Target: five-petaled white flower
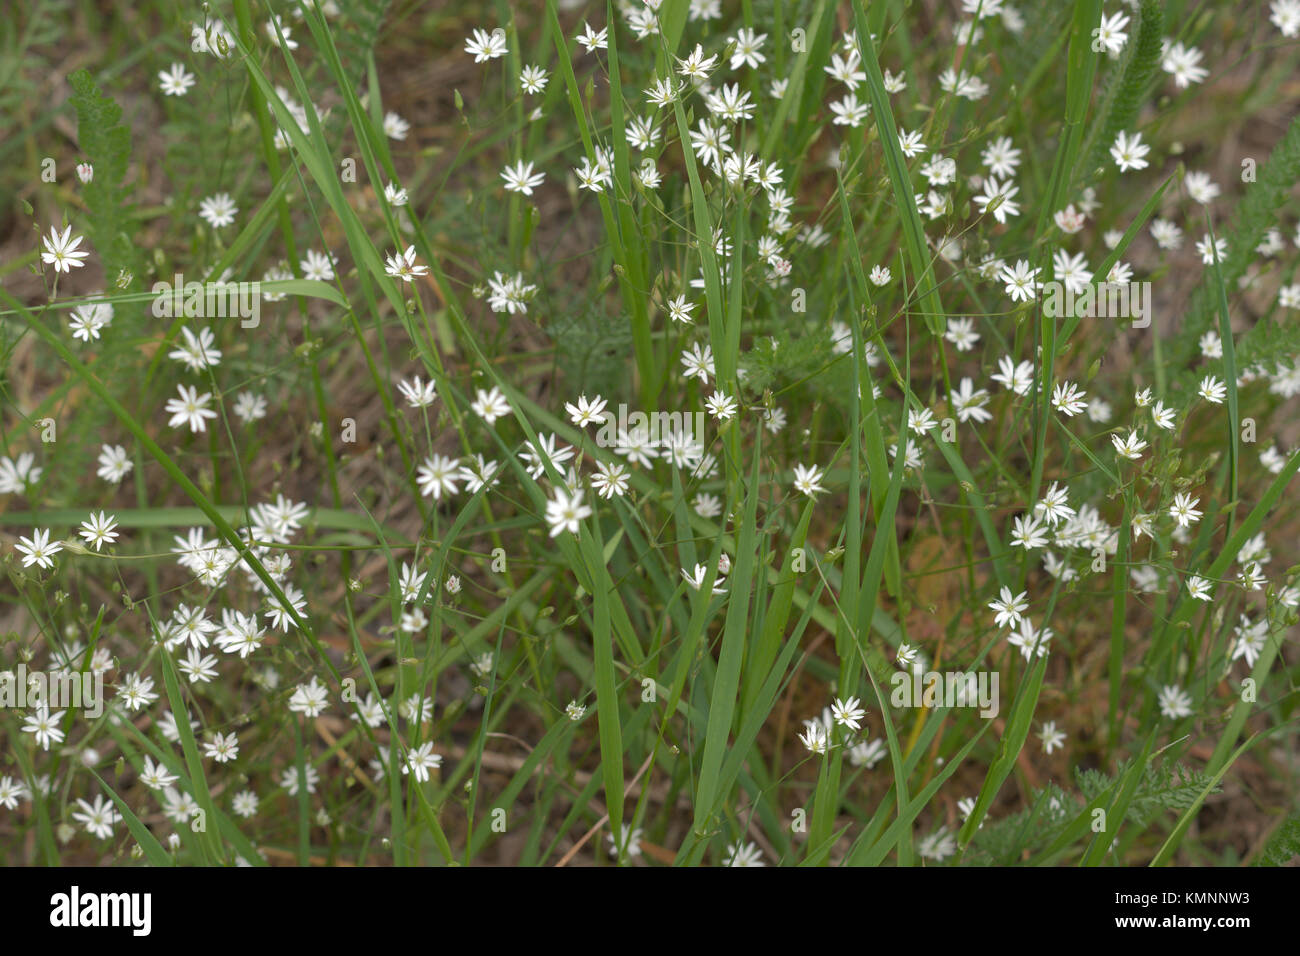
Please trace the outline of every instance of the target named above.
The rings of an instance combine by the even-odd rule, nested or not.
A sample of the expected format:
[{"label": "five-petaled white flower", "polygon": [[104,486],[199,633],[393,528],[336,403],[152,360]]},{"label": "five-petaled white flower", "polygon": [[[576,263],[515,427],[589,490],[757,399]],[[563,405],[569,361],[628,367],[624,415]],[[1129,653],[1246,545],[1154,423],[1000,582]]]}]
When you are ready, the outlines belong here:
[{"label": "five-petaled white flower", "polygon": [[533,171],[533,165],[531,161],[526,163],[521,160],[513,166],[508,165],[501,171],[501,176],[504,181],[506,190],[520,193],[527,196],[531,196],[535,187],[541,185],[545,177],[543,173]]},{"label": "five-petaled white flower", "polygon": [[1199,503],[1199,499],[1192,498],[1186,493],[1180,492],[1175,494],[1174,502],[1168,511],[1180,527],[1188,527],[1190,523],[1197,521],[1203,514],[1194,507]]},{"label": "five-petaled white flower", "polygon": [[97,515],[93,513],[82,523],[78,532],[86,541],[98,551],[105,542],[112,544],[116,540],[118,533],[115,529],[117,522],[115,516],[106,515],[102,510]]},{"label": "five-petaled white flower", "polygon": [[565,531],[575,534],[579,532],[581,520],[591,516],[593,512],[591,508],[584,504],[582,491],[578,491],[571,494],[563,487],[556,487],[554,498],[547,503],[545,518],[550,527],[549,537],[555,537]]},{"label": "five-petaled white flower", "polygon": [[193,433],[206,431],[206,420],[218,418],[217,411],[207,407],[213,396],[207,392],[200,394],[194,386],[178,385],[178,397],[168,400],[164,410],[172,415],[168,423],[171,428],[187,424]]},{"label": "five-petaled white flower", "polygon": [[820,483],[824,476],[823,470],[815,466],[796,465],[794,469],[794,480],[793,485],[795,489],[810,497],[814,497],[817,493],[827,491]]},{"label": "five-petaled white flower", "polygon": [[475,62],[480,63],[503,56],[508,52],[508,47],[505,32],[500,28],[496,28],[490,33],[484,30],[475,28],[472,36],[466,40],[465,51],[475,57]]},{"label": "five-petaled white flower", "polygon": [[416,263],[414,246],[408,246],[404,252],[396,252],[390,256],[386,256],[386,274],[407,282],[412,282],[415,277],[426,275],[428,271],[427,267]]},{"label": "five-petaled white flower", "polygon": [[223,192],[204,199],[200,202],[199,215],[214,228],[220,228],[231,224],[239,210],[230,194]]},{"label": "five-petaled white flower", "polygon": [[859,698],[850,696],[847,700],[836,699],[831,708],[834,721],[841,726],[857,731],[861,729],[860,722],[865,717],[866,711],[861,705]]},{"label": "five-petaled white flower", "polygon": [[1021,621],[1023,612],[1028,609],[1027,592],[1021,592],[1014,596],[1008,587],[1004,586],[1000,590],[999,597],[988,604],[989,608],[995,612],[995,622],[997,626],[1016,625]]},{"label": "five-petaled white flower", "polygon": [[33,529],[31,539],[20,535],[18,543],[14,544],[15,549],[23,554],[22,565],[26,567],[33,565],[42,568],[50,568],[54,566],[53,555],[62,550],[62,544],[57,541],[51,542],[49,529]]},{"label": "five-petaled white flower", "polygon": [[1110,152],[1121,172],[1125,172],[1131,169],[1145,169],[1149,164],[1144,157],[1150,152],[1150,147],[1141,142],[1141,133],[1135,133],[1131,135],[1123,131],[1118,134],[1115,142],[1111,147]]},{"label": "five-petaled white flower", "polygon": [[408,752],[406,763],[402,767],[403,774],[411,773],[417,781],[424,782],[428,780],[430,775],[429,771],[440,767],[442,759],[441,755],[433,753],[433,743],[426,742]]},{"label": "five-petaled white flower", "polygon": [[71,235],[71,226],[67,225],[61,234],[56,227],[51,227],[49,236],[43,238],[44,251],[40,254],[43,262],[53,265],[56,274],[62,272],[70,272],[73,267],[81,267],[85,265],[81,260],[89,255],[88,251],[77,249],[83,237]]}]

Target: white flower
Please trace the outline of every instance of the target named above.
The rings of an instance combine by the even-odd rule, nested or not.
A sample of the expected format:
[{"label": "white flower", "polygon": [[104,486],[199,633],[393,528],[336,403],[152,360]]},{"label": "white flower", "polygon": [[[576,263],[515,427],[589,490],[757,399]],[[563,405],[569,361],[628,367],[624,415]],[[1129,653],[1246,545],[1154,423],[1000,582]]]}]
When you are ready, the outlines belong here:
[{"label": "white flower", "polygon": [[548,81],[548,76],[546,70],[539,66],[529,65],[522,68],[520,75],[520,84],[524,92],[530,94],[536,94],[543,91]]},{"label": "white flower", "polygon": [[1013,625],[1019,624],[1022,618],[1022,614],[1028,607],[1027,592],[1021,592],[1014,596],[1008,587],[1004,586],[1000,590],[999,598],[989,603],[988,607],[995,612],[995,624],[1000,627],[1008,624]]},{"label": "white flower", "polygon": [[1216,404],[1222,404],[1226,396],[1226,386],[1213,376],[1206,376],[1201,382],[1197,393],[1207,401]]},{"label": "white flower", "polygon": [[93,546],[98,551],[104,542],[111,543],[115,542],[118,534],[114,529],[117,523],[116,518],[100,511],[98,515],[92,513],[81,525],[78,533],[86,540],[87,544]]},{"label": "white flower", "polygon": [[1184,185],[1189,195],[1194,201],[1203,205],[1207,205],[1220,194],[1220,187],[1212,181],[1208,173],[1198,171],[1187,173],[1184,179]]},{"label": "white flower", "polygon": [[1069,381],[1055,384],[1051,402],[1053,407],[1070,417],[1078,414],[1083,411],[1086,406],[1084,400],[1085,392]]},{"label": "white flower", "polygon": [[1017,364],[1008,356],[1004,356],[999,362],[999,372],[990,376],[993,380],[1019,395],[1027,395],[1033,385],[1034,367],[1029,361],[1022,361]]},{"label": "white flower", "polygon": [[1164,406],[1162,401],[1157,400],[1152,409],[1152,415],[1154,423],[1159,427],[1166,430],[1172,430],[1175,422],[1175,411]]},{"label": "white flower", "polygon": [[565,403],[565,409],[574,425],[581,428],[589,424],[600,423],[604,422],[607,416],[605,410],[607,403],[601,396],[597,395],[589,401],[584,393],[576,404],[570,403]]},{"label": "white flower", "polygon": [[1203,513],[1194,508],[1200,500],[1191,498],[1188,494],[1180,492],[1175,494],[1175,499],[1169,510],[1169,514],[1173,517],[1180,527],[1188,527],[1190,523],[1197,521]]},{"label": "white flower", "polygon": [[90,833],[100,839],[106,839],[112,836],[114,823],[120,821],[120,815],[111,802],[106,802],[103,794],[96,794],[93,805],[80,797],[76,799],[79,809],[72,812],[73,819],[83,824]]},{"label": "white flower", "polygon": [[1017,260],[1014,269],[1003,266],[1001,273],[1001,277],[1005,284],[1006,293],[1015,301],[1031,301],[1042,284],[1036,279],[1040,270],[1036,268],[1031,269],[1028,262],[1024,260]]},{"label": "white flower", "polygon": [[562,532],[578,534],[581,520],[591,516],[593,510],[583,503],[583,494],[579,491],[569,495],[563,487],[555,488],[555,497],[547,503],[545,518],[550,527],[549,537],[556,537]]},{"label": "white flower", "polygon": [[850,697],[846,700],[836,699],[832,706],[832,714],[836,723],[855,731],[860,730],[860,722],[865,716],[866,711],[857,697]]},{"label": "white flower", "polygon": [[53,555],[62,550],[62,543],[50,541],[50,531],[46,529],[33,529],[31,538],[20,536],[14,548],[23,555],[22,566],[28,567],[34,564],[41,568],[54,568]]},{"label": "white flower", "polygon": [[1171,47],[1166,39],[1161,65],[1164,71],[1174,76],[1176,86],[1181,89],[1187,88],[1190,83],[1201,83],[1208,75],[1208,70],[1198,65],[1202,58],[1201,52],[1194,47],[1186,47],[1181,43],[1175,43]]},{"label": "white flower", "polygon": [[404,140],[410,128],[410,123],[394,112],[388,111],[383,118],[382,128],[385,135],[391,139]]},{"label": "white flower", "polygon": [[305,279],[324,281],[332,281],[335,276],[333,260],[328,253],[321,253],[313,249],[307,251],[304,259],[299,263]]},{"label": "white flower", "polygon": [[494,424],[496,420],[511,413],[511,409],[504,395],[496,385],[490,390],[477,389],[475,401],[471,405],[471,410],[483,419],[489,425]]},{"label": "white flower", "polygon": [[584,32],[575,38],[580,45],[589,53],[593,53],[597,49],[607,49],[607,36],[608,28],[603,28],[598,32],[594,31],[588,23],[584,21]]},{"label": "white flower", "polygon": [[318,682],[317,678],[313,676],[308,684],[298,684],[288,703],[289,711],[300,713],[309,718],[315,718],[325,711],[327,703],[327,689]]},{"label": "white flower", "polygon": [[626,467],[619,463],[596,462],[596,472],[591,478],[592,487],[600,497],[609,499],[617,495],[621,497],[626,494],[628,487],[629,473]]},{"label": "white flower", "polygon": [[1166,719],[1174,720],[1189,716],[1192,712],[1190,694],[1175,685],[1165,685],[1160,691],[1158,697],[1161,713]]},{"label": "white flower", "polygon": [[184,326],[181,330],[184,343],[176,349],[170,352],[168,357],[180,362],[193,371],[201,371],[206,368],[217,366],[222,356],[222,351],[213,347],[215,343],[215,338],[210,328],[202,327],[197,335]]},{"label": "white flower", "polygon": [[37,744],[48,752],[50,742],[59,743],[64,740],[64,732],[59,726],[65,712],[59,711],[51,714],[46,703],[38,704],[33,713],[25,716],[22,731],[33,734]]},{"label": "white flower", "polygon": [[810,497],[814,497],[817,493],[827,491],[820,483],[824,476],[823,471],[815,466],[807,466],[796,464],[794,470],[794,489]]},{"label": "white flower", "polygon": [[803,743],[810,753],[817,755],[825,755],[830,745],[826,729],[819,723],[810,723],[804,733],[799,735],[799,739]]},{"label": "white flower", "polygon": [[43,238],[44,250],[41,254],[42,262],[53,265],[55,273],[70,272],[73,267],[81,267],[85,265],[81,260],[89,255],[88,251],[77,249],[83,237],[71,235],[71,226],[69,225],[60,233],[56,227],[51,227],[49,236]]},{"label": "white flower", "polygon": [[1300,0],[1274,0],[1270,6],[1270,20],[1280,31],[1284,37],[1293,38],[1300,34]]},{"label": "white flower", "polygon": [[476,63],[480,63],[503,56],[509,51],[504,30],[498,28],[489,33],[484,30],[475,28],[472,36],[465,41],[465,52],[474,56]]},{"label": "white flower", "polygon": [[263,396],[249,391],[243,391],[238,394],[232,407],[234,414],[246,424],[264,418],[267,413],[267,402]]},{"label": "white flower", "polygon": [[160,83],[160,88],[165,95],[176,96],[184,96],[190,87],[194,85],[195,79],[194,75],[187,72],[181,63],[172,63],[168,71],[159,71],[158,76]]},{"label": "white flower", "polygon": [[761,851],[754,842],[728,844],[726,858],[723,865],[727,867],[762,867],[766,865],[762,859]]},{"label": "white flower", "polygon": [[1132,169],[1144,169],[1150,164],[1144,157],[1150,152],[1150,147],[1141,142],[1141,133],[1135,133],[1131,135],[1125,132],[1120,132],[1111,148],[1110,153],[1122,173]]},{"label": "white flower", "polygon": [[1122,440],[1118,434],[1111,435],[1112,442],[1118,454],[1133,461],[1139,459],[1142,451],[1148,443],[1138,438],[1136,431],[1130,431],[1129,435]]},{"label": "white flower", "polygon": [[953,344],[958,351],[963,352],[971,350],[980,339],[980,335],[974,331],[974,320],[970,318],[948,318],[944,338]]},{"label": "white flower", "polygon": [[1011,547],[1021,547],[1028,551],[1043,547],[1049,542],[1044,530],[1040,524],[1038,518],[1031,516],[1017,516],[1014,520],[1010,543]]},{"label": "white flower", "polygon": [[[684,568],[679,570],[683,578],[696,592],[702,588],[708,572],[707,566],[703,564],[696,564],[691,575]],[[726,592],[725,581],[720,568],[718,573],[715,577],[711,590],[712,594],[722,594]]]},{"label": "white flower", "polygon": [[1049,651],[1049,643],[1054,634],[1051,628],[1036,629],[1028,617],[1022,617],[1019,622],[1017,631],[1009,635],[1008,640],[1009,644],[1018,648],[1024,659],[1029,660],[1035,656],[1046,657]]},{"label": "white flower", "polygon": [[237,757],[239,748],[237,736],[233,732],[226,735],[216,733],[211,740],[204,743],[204,755],[212,758],[219,763],[226,763]]},{"label": "white flower", "polygon": [[436,384],[432,381],[424,383],[418,375],[409,381],[403,380],[398,383],[398,388],[406,400],[409,406],[417,408],[430,406],[436,399]]},{"label": "white flower", "polygon": [[433,743],[425,742],[408,753],[406,762],[402,768],[403,774],[411,773],[418,782],[428,781],[430,769],[436,769],[441,766],[442,756],[433,753]]},{"label": "white flower", "polygon": [[422,495],[433,497],[435,501],[439,501],[444,491],[449,495],[457,494],[457,483],[460,479],[459,472],[459,459],[435,454],[427,457],[417,470],[417,483]]},{"label": "white flower", "polygon": [[1211,242],[1208,234],[1196,243],[1196,250],[1201,257],[1202,262],[1207,265],[1213,265],[1216,258],[1222,263],[1228,255],[1227,239],[1220,237]]},{"label": "white flower", "polygon": [[0,494],[24,494],[29,484],[38,482],[43,471],[41,467],[34,465],[35,457],[31,452],[23,452],[18,455],[17,459],[12,459],[6,456],[0,456]]},{"label": "white flower", "polygon": [[203,199],[200,204],[199,215],[214,228],[219,228],[232,224],[238,209],[229,193],[222,192]]},{"label": "white flower", "polygon": [[697,44],[687,59],[678,59],[678,74],[691,79],[700,80],[706,79],[709,73],[715,66],[717,62],[717,55],[712,55],[706,58],[701,45]]},{"label": "white flower", "polygon": [[1127,34],[1123,32],[1130,19],[1128,15],[1119,12],[1110,16],[1102,15],[1100,19],[1100,25],[1092,31],[1093,45],[1094,50],[1099,44],[1112,59],[1117,56],[1123,48],[1127,39]]},{"label": "white flower", "polygon": [[395,252],[386,258],[385,272],[389,275],[409,283],[416,277],[426,275],[428,271],[427,267],[416,263],[414,246],[408,246],[404,252]]},{"label": "white flower", "polygon": [[183,424],[187,424],[193,433],[206,431],[206,420],[218,418],[217,412],[207,406],[212,398],[211,394],[206,392],[200,395],[195,387],[178,385],[178,397],[168,400],[164,410],[172,415],[168,423],[170,427],[178,427]]},{"label": "white flower", "polygon": [[505,183],[506,190],[520,193],[527,196],[531,196],[535,187],[541,185],[545,177],[543,173],[534,173],[532,161],[526,163],[521,160],[512,167],[507,165],[500,174]]},{"label": "white flower", "polygon": [[1067,738],[1065,733],[1058,730],[1054,721],[1048,721],[1043,724],[1040,733],[1045,753],[1049,755],[1062,746]]}]

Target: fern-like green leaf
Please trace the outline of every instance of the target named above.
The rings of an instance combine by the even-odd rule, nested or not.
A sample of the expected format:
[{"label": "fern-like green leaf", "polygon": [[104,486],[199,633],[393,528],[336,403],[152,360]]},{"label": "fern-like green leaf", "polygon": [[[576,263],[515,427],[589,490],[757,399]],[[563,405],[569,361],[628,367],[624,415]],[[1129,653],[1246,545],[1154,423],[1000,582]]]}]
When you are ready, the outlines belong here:
[{"label": "fern-like green leaf", "polygon": [[1300,812],[1290,814],[1270,840],[1254,864],[1258,866],[1284,866],[1300,855]]},{"label": "fern-like green leaf", "polygon": [[111,98],[103,95],[86,70],[79,70],[68,77],[74,94],[70,98],[78,119],[78,134],[80,149],[95,169],[93,179],[86,184],[83,193],[89,215],[87,229],[91,244],[100,257],[108,280],[114,283],[123,271],[134,278],[118,285],[122,289],[133,289],[140,271],[138,250],[131,238],[130,206],[128,202],[131,188],[126,182],[131,147],[129,128],[119,122],[123,111]]}]

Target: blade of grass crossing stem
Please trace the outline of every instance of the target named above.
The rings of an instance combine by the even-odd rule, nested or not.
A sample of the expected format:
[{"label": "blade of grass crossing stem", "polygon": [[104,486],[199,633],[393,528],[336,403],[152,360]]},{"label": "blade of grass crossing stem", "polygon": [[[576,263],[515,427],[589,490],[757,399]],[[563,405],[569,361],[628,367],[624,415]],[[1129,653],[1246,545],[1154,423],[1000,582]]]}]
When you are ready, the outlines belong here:
[{"label": "blade of grass crossing stem", "polygon": [[1195,818],[1207,797],[1218,784],[1238,757],[1251,747],[1260,735],[1253,736],[1240,746],[1232,754],[1215,773],[1193,803],[1182,815],[1167,839],[1150,863],[1151,867],[1164,866],[1180,844],[1192,822]]},{"label": "blade of grass crossing stem", "polygon": [[1213,260],[1211,274],[1215,299],[1219,312],[1224,377],[1227,390],[1229,473],[1228,500],[1230,504],[1226,532],[1230,536],[1233,530],[1238,494],[1239,443],[1241,439],[1239,424],[1239,411],[1234,337],[1232,332],[1229,309],[1214,230],[1207,210],[1205,216],[1206,228]]},{"label": "blade of grass crossing stem", "polygon": [[[859,608],[853,639],[878,701],[885,726],[895,777],[895,792],[901,821],[908,795],[901,751],[887,702],[866,659],[866,641],[870,632],[872,613],[877,603],[884,561],[889,550],[888,543],[891,539],[896,543],[895,520],[905,470],[906,450],[901,446],[896,456],[883,509],[877,516],[876,528],[859,592]],[[912,834],[909,826],[901,827],[896,837],[899,866],[912,865]],[[907,433],[907,408],[904,402],[899,426],[900,446],[904,444]],[[910,363],[908,364],[905,391],[910,391]]]},{"label": "blade of grass crossing stem", "polygon": [[[1228,758],[1228,751],[1237,741],[1251,711],[1254,700],[1246,700],[1246,695],[1241,694],[1207,764],[1207,771],[1218,772],[1224,765]],[[1283,635],[1279,633],[1272,636],[1261,650],[1250,676],[1255,688],[1262,685],[1280,651]]]},{"label": "blade of grass crossing stem", "polygon": [[860,866],[875,866],[880,864],[894,845],[909,839],[913,823],[945,781],[952,776],[992,725],[990,721],[985,721],[982,729],[972,737],[945,765],[942,771],[938,774],[904,806],[900,807],[898,816],[874,844],[869,845],[864,842],[847,856],[847,865]]},{"label": "blade of grass crossing stem", "polygon": [[768,602],[762,628],[757,639],[748,650],[745,665],[741,709],[742,716],[750,714],[757,704],[757,699],[773,664],[793,605],[796,578],[793,568],[797,553],[804,549],[815,505],[810,499],[789,539],[790,547]]},{"label": "blade of grass crossing stem", "polygon": [[90,768],[90,772],[101,785],[115,805],[127,827],[151,865],[158,867],[172,867],[173,863],[171,857],[145,825],[131,809],[94,770]]},{"label": "blade of grass crossing stem", "polygon": [[[793,66],[790,71],[785,95],[781,97],[777,104],[773,120],[769,128],[760,153],[765,162],[771,162],[776,145],[782,141],[787,132],[787,116],[792,105],[797,97],[801,97],[810,58],[805,52],[793,58]],[[818,0],[811,17],[806,24],[799,24],[805,31],[805,38],[810,33],[816,37],[826,15],[827,0]]]},{"label": "blade of grass crossing stem", "polygon": [[[657,377],[647,311],[648,291],[643,268],[640,236],[633,212],[625,197],[630,195],[631,183],[628,167],[628,149],[623,124],[616,121],[613,129],[615,161],[613,201],[604,189],[597,195],[606,235],[615,261],[621,295],[631,317],[634,347],[643,403],[650,407],[657,392]],[[559,66],[588,160],[594,162],[596,145],[588,121],[564,35],[553,0],[547,0],[547,26],[557,51]],[[611,109],[622,110],[623,104],[617,69],[617,45],[614,37],[609,37]]]},{"label": "blade of grass crossing stem", "polygon": [[[700,765],[692,836],[697,840],[691,862],[697,864],[706,847],[705,837],[711,830],[718,803],[725,795],[719,788],[721,777],[720,771],[726,752],[736,706],[745,639],[750,591],[757,548],[756,520],[759,492],[759,468],[761,457],[761,433],[758,433],[752,453],[753,461],[748,487],[741,490],[745,497],[743,517],[740,529],[718,664],[711,695],[704,749]],[[686,862],[679,851],[678,862]]]},{"label": "blade of grass crossing stem", "polygon": [[1123,656],[1125,644],[1125,624],[1127,617],[1127,581],[1131,510],[1126,496],[1121,522],[1112,576],[1112,614],[1108,669],[1108,746],[1113,754],[1118,741],[1119,704],[1123,678]]},{"label": "blade of grass crossing stem", "polygon": [[1105,809],[1105,825],[1102,830],[1096,832],[1080,863],[1084,866],[1098,866],[1102,865],[1111,846],[1117,836],[1129,807],[1143,778],[1150,756],[1155,737],[1153,732],[1148,735],[1140,753],[1123,775],[1123,782],[1113,803]]},{"label": "blade of grass crossing stem", "polygon": [[624,838],[622,821],[624,792],[623,749],[618,696],[613,658],[613,632],[608,592],[612,589],[598,537],[591,529],[597,526],[594,519],[582,526],[582,546],[592,584],[593,622],[592,637],[601,769],[612,834],[616,837],[621,863],[626,853],[628,840]]},{"label": "blade of grass crossing stem", "polygon": [[[858,303],[857,294],[862,295],[868,310],[871,304],[868,280],[862,265],[862,257],[841,173],[836,169],[837,189],[842,219],[842,227],[850,248],[850,265],[855,282],[848,283],[851,311],[856,321],[852,322],[854,384],[859,400],[851,404],[852,416],[852,459],[847,528],[850,537],[846,547],[846,574],[852,579],[857,577],[860,557],[860,519],[858,502],[860,497],[861,451],[859,447],[864,421],[870,495],[873,509],[879,516],[887,493],[886,475],[889,471],[884,438],[875,401],[874,388],[862,389],[861,357],[863,353],[860,325],[855,318],[864,311]],[[899,594],[901,572],[896,539],[891,546],[886,567],[886,586],[891,594]],[[857,619],[857,593],[846,603],[846,614],[853,620]],[[865,418],[862,413],[864,402],[867,407]]]},{"label": "blade of grass crossing stem", "polygon": [[297,775],[296,801],[297,819],[297,850],[298,866],[307,867],[310,862],[310,807],[308,793],[308,780],[306,770],[307,759],[303,741],[302,724],[306,717],[293,721],[294,729],[294,768]]},{"label": "blade of grass crossing stem", "polygon": [[696,241],[702,262],[711,345],[716,365],[716,381],[730,382],[735,378],[737,357],[724,350],[726,342],[720,272],[712,239],[713,227],[708,205],[696,164],[684,111],[679,100],[674,100],[673,107],[689,183],[693,218],[695,223]]},{"label": "blade of grass crossing stem", "polygon": [[905,162],[901,149],[888,95],[884,88],[884,83],[862,0],[853,0],[857,40],[876,126],[901,222],[906,253],[911,266],[927,328],[936,337],[943,333],[945,315],[940,300],[932,262],[927,253],[925,236]]},{"label": "blade of grass crossing stem", "polygon": [[958,834],[958,845],[964,848],[974,835],[1002,784],[1011,772],[1028,736],[1034,712],[1041,689],[1047,661],[1047,657],[1039,657],[1022,686],[1007,721],[997,755],[987,774],[973,809]]},{"label": "blade of grass crossing stem", "polygon": [[[1071,34],[1067,55],[1066,112],[1049,187],[1049,199],[1041,208],[1035,231],[1036,236],[1043,236],[1052,214],[1063,207],[1065,192],[1071,180],[1082,142],[1085,120],[1090,101],[1099,53],[1093,51],[1092,31],[1098,26],[1101,14],[1101,0],[1075,0]],[[1052,386],[1057,352],[1057,318],[1040,307],[1039,326],[1041,356],[1036,369],[1035,440],[1029,503],[1036,502],[1045,463],[1048,423],[1051,417],[1049,395]],[[1048,256],[1048,248],[1044,244],[1039,253],[1039,269],[1043,268]]]},{"label": "blade of grass crossing stem", "polygon": [[[643,407],[651,407],[659,392],[660,363],[655,360],[648,313],[649,290],[646,275],[646,257],[638,221],[630,200],[632,189],[629,161],[629,149],[624,121],[624,107],[616,30],[610,30],[608,36],[608,62],[615,187],[611,198],[615,206],[617,231],[609,237],[621,270],[620,285],[629,314]],[[616,23],[612,0],[607,0],[607,23]]]},{"label": "blade of grass crossing stem", "polygon": [[[10,746],[10,753],[16,758],[25,780],[29,783],[28,790],[35,813],[37,825],[37,841],[44,858],[44,866],[59,867],[61,862],[50,819],[47,798],[39,787],[30,785],[36,781],[35,767],[24,747],[18,746]],[[18,735],[12,728],[10,740],[17,739]]]},{"label": "blade of grass crossing stem", "polygon": [[[205,818],[210,817],[215,823],[215,813],[210,792],[185,703],[171,655],[165,646],[159,645],[166,697],[173,716],[186,765],[194,792],[193,796]],[[222,861],[224,854],[215,836],[207,827],[204,819],[198,842],[201,855],[207,860],[213,862]]]},{"label": "blade of grass crossing stem", "polygon": [[[1100,18],[1100,0],[1076,0],[1069,33],[1070,41],[1067,51],[1066,110],[1048,188],[1048,200],[1041,207],[1034,235],[1043,236],[1052,212],[1059,209],[1082,143],[1083,127],[1096,66],[1096,55],[1090,53],[1090,31]],[[1048,398],[1053,381],[1057,347],[1056,317],[1040,308],[1038,331],[1038,360],[1035,367],[1034,396],[1034,450],[1029,491],[1030,504],[1036,500],[1044,465],[1048,422],[1050,417]],[[1045,267],[1049,251],[1045,245],[1039,249],[1038,269],[1040,273]]]}]

